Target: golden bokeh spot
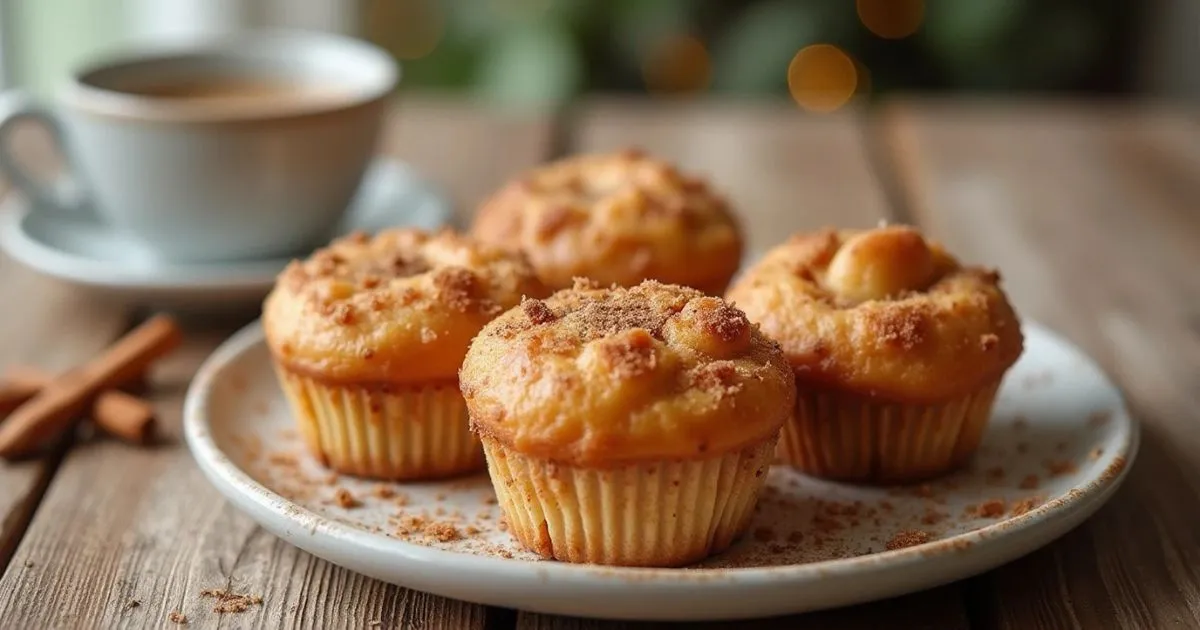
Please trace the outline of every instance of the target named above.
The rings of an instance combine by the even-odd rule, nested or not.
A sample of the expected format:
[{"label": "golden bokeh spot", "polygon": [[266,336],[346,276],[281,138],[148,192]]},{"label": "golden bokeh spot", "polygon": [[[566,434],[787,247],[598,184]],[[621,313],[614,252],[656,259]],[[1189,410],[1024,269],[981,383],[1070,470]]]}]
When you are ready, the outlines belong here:
[{"label": "golden bokeh spot", "polygon": [[445,27],[445,17],[434,0],[371,0],[364,11],[368,39],[380,45],[400,60],[412,60],[424,57],[433,52],[444,35]]},{"label": "golden bokeh spot", "polygon": [[788,87],[793,99],[802,107],[808,110],[821,113],[832,112],[843,106],[854,96],[858,83],[858,75],[855,62],[845,53],[835,46],[827,44],[814,44],[801,49],[792,60],[788,68]]},{"label": "golden bokeh spot", "polygon": [[710,56],[703,43],[693,35],[679,34],[669,36],[657,42],[651,49],[642,65],[643,77],[648,90],[653,93],[682,94],[701,91],[709,87],[712,71]]},{"label": "golden bokeh spot", "polygon": [[925,0],[856,0],[857,13],[864,26],[875,35],[889,39],[900,39],[913,34],[920,28],[924,17],[925,9]]}]

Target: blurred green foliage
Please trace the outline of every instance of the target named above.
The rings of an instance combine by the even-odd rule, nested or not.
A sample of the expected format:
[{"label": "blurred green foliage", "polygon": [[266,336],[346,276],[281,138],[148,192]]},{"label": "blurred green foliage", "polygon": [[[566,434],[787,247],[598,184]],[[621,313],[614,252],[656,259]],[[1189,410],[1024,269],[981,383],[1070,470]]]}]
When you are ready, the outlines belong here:
[{"label": "blurred green foliage", "polygon": [[[701,40],[709,54],[710,92],[754,95],[787,93],[787,66],[798,49],[814,43],[833,43],[848,52],[869,75],[871,96],[899,89],[987,91],[1083,89],[1120,91],[1124,86],[1137,4],[1112,0],[926,0],[921,28],[907,39],[887,40],[872,34],[859,20],[854,0],[428,0],[435,3],[440,39],[430,54],[404,61],[406,85],[469,90],[483,97],[509,103],[558,102],[585,90],[646,92],[643,67],[655,46],[671,36],[690,35]],[[411,34],[412,24],[397,25],[390,3],[412,3],[420,0],[367,0],[368,31],[376,42],[395,50]]]}]

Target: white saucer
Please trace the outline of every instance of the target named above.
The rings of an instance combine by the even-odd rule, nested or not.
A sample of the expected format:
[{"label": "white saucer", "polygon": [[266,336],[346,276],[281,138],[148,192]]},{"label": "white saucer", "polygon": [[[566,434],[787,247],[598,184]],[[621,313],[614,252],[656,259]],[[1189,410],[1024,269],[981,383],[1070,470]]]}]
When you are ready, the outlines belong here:
[{"label": "white saucer", "polygon": [[[0,209],[0,247],[12,258],[46,275],[110,294],[130,303],[188,310],[247,304],[264,298],[278,273],[292,258],[212,263],[164,263],[156,260],[138,241],[96,220],[29,208],[25,200],[12,194]],[[444,225],[452,215],[447,201],[429,184],[418,177],[409,167],[388,158],[378,158],[371,166],[350,209],[336,233],[342,234],[357,230],[372,232],[385,227],[407,225],[431,229]]]},{"label": "white saucer", "polygon": [[[185,437],[203,473],[229,500],[271,532],[314,555],[375,578],[452,598],[541,612],[592,617],[653,620],[707,620],[769,616],[841,606],[900,595],[971,576],[1017,558],[1063,535],[1098,509],[1120,485],[1136,453],[1139,433],[1115,388],[1088,357],[1055,334],[1028,322],[1025,354],[1005,380],[983,447],[970,468],[922,487],[886,489],[816,481],[775,466],[750,533],[728,551],[694,567],[679,569],[630,569],[541,561],[518,547],[498,525],[500,513],[486,475],[444,482],[383,484],[346,477],[334,478],[303,452],[271,368],[260,325],[254,323],[231,338],[198,371],[185,402]],[[461,539],[439,540],[404,519],[423,515],[463,535]],[[930,536],[926,543],[887,551],[887,543],[900,533],[914,529]],[[333,499],[341,488],[361,504],[345,509]]]}]

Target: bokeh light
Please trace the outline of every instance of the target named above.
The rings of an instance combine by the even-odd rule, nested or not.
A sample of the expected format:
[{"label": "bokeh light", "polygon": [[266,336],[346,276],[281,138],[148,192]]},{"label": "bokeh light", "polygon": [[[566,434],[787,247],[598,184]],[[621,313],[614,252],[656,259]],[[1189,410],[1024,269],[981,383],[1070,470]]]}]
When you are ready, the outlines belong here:
[{"label": "bokeh light", "polygon": [[814,44],[801,49],[794,57],[788,67],[788,85],[792,98],[802,107],[813,112],[826,113],[834,111],[846,104],[855,94],[858,83],[858,74],[854,60],[839,48],[829,44]]},{"label": "bokeh light", "polygon": [[369,13],[371,17],[367,24],[368,38],[377,42],[387,42],[386,48],[400,60],[415,60],[431,54],[443,37],[445,29],[445,17],[435,0],[375,0]]},{"label": "bokeh light", "polygon": [[857,13],[864,26],[875,35],[888,39],[900,39],[913,34],[920,28],[925,14],[925,0],[856,0]]},{"label": "bokeh light", "polygon": [[696,37],[686,34],[677,34],[663,38],[652,46],[642,65],[643,77],[648,90],[652,93],[674,95],[698,92],[707,88],[711,82],[712,70],[710,55],[702,42]]}]

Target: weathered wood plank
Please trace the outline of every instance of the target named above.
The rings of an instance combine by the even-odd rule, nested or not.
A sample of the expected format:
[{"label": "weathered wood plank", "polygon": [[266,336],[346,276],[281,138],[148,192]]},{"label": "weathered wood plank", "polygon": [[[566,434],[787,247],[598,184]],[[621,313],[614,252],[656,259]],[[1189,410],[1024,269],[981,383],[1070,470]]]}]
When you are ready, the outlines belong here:
[{"label": "weathered wood plank", "polygon": [[[97,304],[64,285],[37,275],[0,255],[0,304],[4,304],[0,334],[0,372],[9,365],[24,363],[56,371],[63,370],[87,358],[114,339],[125,325],[125,312],[110,304]],[[58,456],[50,454],[42,458],[16,462],[0,462],[0,570],[7,565],[57,464]]]},{"label": "weathered wood plank", "polygon": [[[180,439],[180,407],[186,386],[201,361],[231,330],[190,331],[187,346],[163,365],[152,392],[163,421],[164,445],[150,449],[136,449],[107,440],[79,445],[66,456],[16,554],[10,570],[0,579],[0,619],[16,627],[164,627],[172,611],[186,615],[195,627],[365,628],[377,620],[380,627],[483,628],[486,608],[391,586],[333,566],[281,542],[228,505],[202,477]],[[478,110],[413,100],[399,116],[399,128],[389,129],[384,147],[444,184],[464,206],[492,190],[514,169],[540,159],[549,146],[548,121],[495,117]],[[40,315],[43,323],[20,331],[32,354],[46,339],[77,334],[80,324],[55,310]],[[263,597],[263,604],[240,614],[215,615],[211,600],[200,597],[202,589],[226,588]],[[75,308],[85,321],[95,310]],[[87,353],[86,344],[77,342],[68,347]],[[21,318],[38,319],[36,310]]]},{"label": "weathered wood plank", "polygon": [[1143,428],[1141,452],[1123,490],[1087,524],[1044,550],[973,580],[968,586],[972,620],[988,628],[1124,627],[1129,628],[1199,627],[1200,604],[1200,431],[1200,276],[1200,218],[1194,208],[1200,188],[1200,133],[1190,113],[1146,106],[1080,106],[1076,104],[970,105],[915,101],[897,104],[886,120],[886,141],[917,220],[965,258],[998,266],[1020,313],[1046,322],[1081,345],[1119,382]]},{"label": "weathered wood plank", "polygon": [[[754,256],[786,239],[792,232],[826,226],[869,227],[886,218],[894,218],[891,207],[869,161],[861,118],[852,114],[823,117],[804,115],[788,104],[754,103],[708,103],[667,107],[644,102],[604,101],[579,109],[572,149],[579,151],[597,151],[635,146],[681,164],[683,168],[705,174],[726,194],[742,216],[749,242],[748,251]],[[755,628],[876,628],[882,622],[893,628],[967,628],[960,588],[949,586],[893,600],[820,613],[751,622]],[[653,628],[656,624],[625,624],[521,613],[518,619],[518,629],[566,629]],[[702,626],[722,628],[747,627],[745,622]]]}]

